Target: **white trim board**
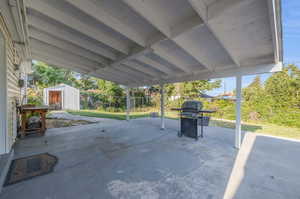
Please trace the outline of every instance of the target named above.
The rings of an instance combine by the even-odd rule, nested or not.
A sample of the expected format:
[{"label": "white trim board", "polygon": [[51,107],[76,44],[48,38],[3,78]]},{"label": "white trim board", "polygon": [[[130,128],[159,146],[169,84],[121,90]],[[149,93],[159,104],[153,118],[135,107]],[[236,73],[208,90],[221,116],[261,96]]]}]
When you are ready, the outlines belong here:
[{"label": "white trim board", "polygon": [[7,78],[6,73],[7,75],[6,55],[6,51],[5,38],[2,32],[0,32],[0,154],[3,154],[8,153],[8,146],[7,125]]},{"label": "white trim board", "polygon": [[186,81],[203,80],[211,79],[220,78],[239,76],[252,75],[259,74],[276,72],[281,71],[283,67],[283,63],[279,63],[277,64],[269,64],[253,66],[243,67],[234,67],[216,71],[212,72],[211,71],[199,73],[194,73],[189,75],[174,77],[158,81],[155,81],[147,82],[143,84],[131,84],[127,86],[134,87],[144,86],[157,85],[163,83],[173,83]]}]

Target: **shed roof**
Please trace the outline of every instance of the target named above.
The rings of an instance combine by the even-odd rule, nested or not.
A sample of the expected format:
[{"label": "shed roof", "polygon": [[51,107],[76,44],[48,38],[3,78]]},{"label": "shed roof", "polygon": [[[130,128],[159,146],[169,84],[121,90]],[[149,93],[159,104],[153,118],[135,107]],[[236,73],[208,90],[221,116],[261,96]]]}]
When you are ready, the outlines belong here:
[{"label": "shed roof", "polygon": [[24,35],[29,58],[40,60],[55,65],[63,67],[128,86],[138,86],[194,80],[253,74],[278,71],[282,66],[282,36],[281,13],[281,0],[148,0],[105,0],[101,1],[93,0],[30,0],[26,1],[21,0],[22,4],[16,7],[20,10],[25,10],[21,25]]},{"label": "shed roof", "polygon": [[54,89],[67,87],[68,88],[79,90],[79,89],[76,88],[63,83],[56,85],[51,87],[45,88],[49,90]]}]

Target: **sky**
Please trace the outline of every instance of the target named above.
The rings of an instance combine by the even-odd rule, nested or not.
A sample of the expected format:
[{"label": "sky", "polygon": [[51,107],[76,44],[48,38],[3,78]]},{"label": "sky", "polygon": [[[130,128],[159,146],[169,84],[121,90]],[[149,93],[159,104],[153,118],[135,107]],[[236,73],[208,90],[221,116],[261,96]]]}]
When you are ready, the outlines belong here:
[{"label": "sky", "polygon": [[[285,64],[294,63],[300,66],[300,0],[282,0],[282,11],[283,31],[284,61]],[[226,92],[231,91],[235,89],[235,77],[231,78],[223,78],[222,81],[223,83],[221,88],[215,89],[211,91],[207,92],[207,94],[212,95],[217,95],[223,93],[225,89]],[[251,83],[253,79],[256,75],[250,76],[243,76],[242,86],[245,87]],[[260,76],[262,81],[265,81],[271,74],[264,74]]]}]

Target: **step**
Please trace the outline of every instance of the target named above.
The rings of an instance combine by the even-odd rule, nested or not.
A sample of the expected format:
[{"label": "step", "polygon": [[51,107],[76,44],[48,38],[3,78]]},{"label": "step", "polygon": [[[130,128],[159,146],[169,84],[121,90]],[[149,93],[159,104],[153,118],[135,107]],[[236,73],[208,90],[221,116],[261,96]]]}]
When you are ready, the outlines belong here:
[{"label": "step", "polygon": [[1,192],[3,187],[4,181],[5,183],[6,176],[9,170],[9,168],[14,156],[14,151],[13,149],[10,153],[6,154],[0,155],[0,194]]}]

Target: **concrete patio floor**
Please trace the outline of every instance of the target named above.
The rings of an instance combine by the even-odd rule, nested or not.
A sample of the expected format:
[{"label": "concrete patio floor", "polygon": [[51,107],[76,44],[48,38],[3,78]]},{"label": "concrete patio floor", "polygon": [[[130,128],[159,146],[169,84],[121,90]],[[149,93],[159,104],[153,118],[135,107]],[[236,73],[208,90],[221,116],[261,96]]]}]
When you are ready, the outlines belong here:
[{"label": "concrete patio floor", "polygon": [[295,199],[300,199],[300,161],[299,157],[300,151],[300,142],[263,136],[254,134],[247,134],[240,152],[233,148],[234,130],[216,127],[205,127],[205,137],[196,141],[190,138],[177,138],[178,121],[172,120],[166,120],[166,130],[160,131],[160,118],[144,118],[132,120],[130,122],[113,120],[87,125],[55,129],[49,129],[44,137],[29,138],[18,142],[15,148],[15,158],[46,152],[57,156],[59,160],[53,173],[35,178],[13,185],[4,188],[0,198],[5,199],[25,198],[30,199],[96,199],[100,198],[107,199],[113,198],[132,199],[222,199],[225,193],[227,198],[244,199],[290,198]]}]

